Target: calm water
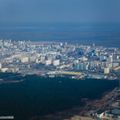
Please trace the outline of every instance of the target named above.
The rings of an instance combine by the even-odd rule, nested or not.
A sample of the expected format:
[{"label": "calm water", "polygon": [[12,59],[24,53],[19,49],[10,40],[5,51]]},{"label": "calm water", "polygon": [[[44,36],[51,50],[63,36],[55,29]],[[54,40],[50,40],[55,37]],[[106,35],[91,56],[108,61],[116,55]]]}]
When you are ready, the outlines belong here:
[{"label": "calm water", "polygon": [[114,23],[115,24],[109,23],[94,24],[82,23],[50,23],[34,24],[30,23],[32,24],[18,25],[0,25],[0,39],[6,39],[21,40],[25,40],[44,41],[65,41],[72,42],[74,39],[74,42],[86,44],[90,44],[95,43],[98,45],[108,46],[115,47],[120,47],[120,24]]},{"label": "calm water", "polygon": [[118,82],[116,81],[95,80],[90,79],[88,80],[79,81],[66,78],[42,78],[35,76],[27,76],[25,81],[20,83],[14,84],[1,84],[0,87],[0,116],[3,115],[14,115],[17,120],[26,120],[32,116],[37,115],[44,115],[58,111],[63,111],[61,110],[69,109],[76,106],[80,106],[82,105],[81,100],[81,98],[86,98],[93,99],[98,98],[105,92],[111,90],[115,87],[117,86]]}]

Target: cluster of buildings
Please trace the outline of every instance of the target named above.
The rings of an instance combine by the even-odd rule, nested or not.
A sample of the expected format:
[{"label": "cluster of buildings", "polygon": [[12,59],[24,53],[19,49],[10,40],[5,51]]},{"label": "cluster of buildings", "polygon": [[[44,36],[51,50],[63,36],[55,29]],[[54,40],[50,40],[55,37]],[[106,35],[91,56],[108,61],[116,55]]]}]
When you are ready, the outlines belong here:
[{"label": "cluster of buildings", "polygon": [[[24,41],[3,40],[0,40],[0,71],[3,72],[17,72],[25,74],[34,74],[54,76],[58,75],[69,76],[80,78],[82,77],[95,78],[101,79],[102,78],[116,79],[119,77],[120,63],[120,48],[109,48],[101,46],[90,45],[72,44],[64,42],[63,43],[59,42],[44,42]],[[77,72],[74,75],[73,72]]]}]

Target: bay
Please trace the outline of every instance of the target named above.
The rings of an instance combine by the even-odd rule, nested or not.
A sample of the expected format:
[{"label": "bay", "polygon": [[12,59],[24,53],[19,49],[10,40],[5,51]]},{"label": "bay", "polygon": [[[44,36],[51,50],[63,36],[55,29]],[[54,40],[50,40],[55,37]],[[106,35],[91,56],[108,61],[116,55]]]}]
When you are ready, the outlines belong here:
[{"label": "bay", "polygon": [[24,82],[22,82],[11,84],[1,84],[0,87],[0,116],[7,115],[14,115],[15,119],[20,120],[28,120],[33,116],[40,116],[49,114],[64,110],[70,109],[76,106],[83,106],[83,103],[81,102],[81,98],[87,98],[91,100],[100,98],[104,93],[113,89],[117,86],[118,86],[118,81],[114,80],[99,80],[91,79],[81,80],[77,80],[66,78],[58,78],[60,77],[52,78],[44,78],[33,75],[31,76],[26,76]]}]

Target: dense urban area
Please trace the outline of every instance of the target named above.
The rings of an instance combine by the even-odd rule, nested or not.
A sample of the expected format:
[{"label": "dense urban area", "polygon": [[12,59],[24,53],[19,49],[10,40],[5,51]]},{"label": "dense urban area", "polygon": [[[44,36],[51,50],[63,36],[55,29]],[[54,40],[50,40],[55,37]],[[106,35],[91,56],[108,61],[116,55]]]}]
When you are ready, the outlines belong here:
[{"label": "dense urban area", "polygon": [[0,71],[3,72],[9,72],[25,74],[36,74],[42,76],[47,76],[51,77],[58,76],[66,76],[79,79],[86,78],[107,79],[111,79],[111,80],[120,78],[119,77],[120,63],[120,48],[110,48],[99,46],[94,45],[96,44],[88,45],[75,44],[56,42],[42,42],[20,41],[4,40],[0,40]]},{"label": "dense urban area", "polygon": [[[44,42],[22,41],[4,40],[0,40],[0,69],[1,73],[19,73],[24,76],[27,75],[33,75],[35,74],[44,77],[69,77],[73,79],[79,80],[83,80],[86,78],[102,79],[111,80],[119,80],[120,78],[120,48],[116,48],[112,47],[110,48],[101,46],[97,46],[94,44],[91,45],[73,44],[65,42]],[[103,120],[119,120],[120,118],[120,90],[119,88],[115,88],[115,89],[104,95],[101,99],[97,100],[90,101],[86,99],[83,100],[87,103],[86,104],[84,108],[75,108],[73,111],[75,112],[67,111],[61,112],[50,116],[46,116],[41,119],[48,120]],[[3,82],[2,78],[1,80],[0,78],[0,82]]]}]

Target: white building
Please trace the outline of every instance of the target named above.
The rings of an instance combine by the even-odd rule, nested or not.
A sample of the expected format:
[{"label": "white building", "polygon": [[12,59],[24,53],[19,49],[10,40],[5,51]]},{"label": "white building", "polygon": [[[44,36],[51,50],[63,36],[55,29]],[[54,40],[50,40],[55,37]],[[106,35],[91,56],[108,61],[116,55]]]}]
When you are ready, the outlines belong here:
[{"label": "white building", "polygon": [[54,66],[56,66],[60,65],[60,60],[54,60],[53,63]]},{"label": "white building", "polygon": [[0,70],[2,68],[2,64],[0,62]]},{"label": "white building", "polygon": [[7,72],[8,70],[8,68],[1,68],[2,73],[3,72]]},{"label": "white building", "polygon": [[104,69],[104,74],[109,74],[110,73],[110,69],[107,67],[105,68]]},{"label": "white building", "polygon": [[45,63],[45,65],[51,65],[52,64],[52,60],[46,60]]},{"label": "white building", "polygon": [[21,57],[21,61],[22,63],[26,63],[29,62],[29,58],[27,57]]}]

